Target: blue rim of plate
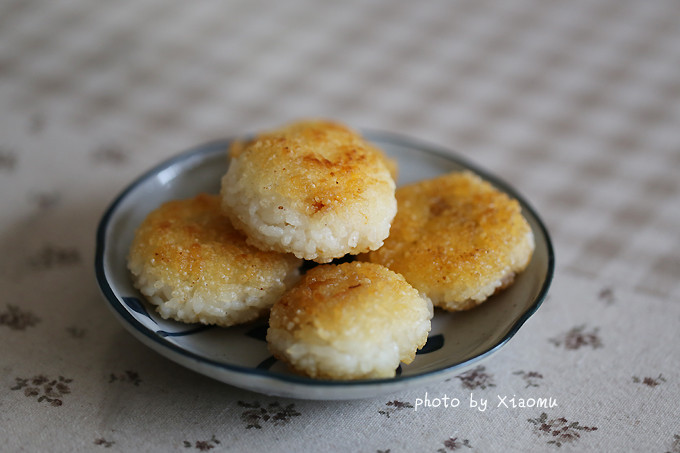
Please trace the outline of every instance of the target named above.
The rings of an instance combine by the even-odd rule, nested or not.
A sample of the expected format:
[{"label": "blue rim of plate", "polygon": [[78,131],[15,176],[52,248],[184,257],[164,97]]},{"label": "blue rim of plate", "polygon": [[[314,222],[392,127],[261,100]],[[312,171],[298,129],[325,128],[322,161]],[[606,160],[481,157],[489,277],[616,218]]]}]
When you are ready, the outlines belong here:
[{"label": "blue rim of plate", "polygon": [[502,180],[463,158],[442,147],[391,132],[362,129],[362,135],[369,141],[385,142],[398,146],[406,146],[456,163],[476,173],[500,189],[518,200],[523,209],[531,214],[545,241],[547,258],[546,274],[540,289],[532,304],[495,345],[467,360],[422,373],[390,378],[339,381],[321,380],[263,369],[241,366],[209,359],[180,347],[151,331],[131,315],[124,307],[123,301],[117,297],[107,278],[104,262],[106,247],[106,235],[109,224],[118,207],[130,192],[157,173],[182,161],[190,159],[197,159],[226,149],[233,140],[245,138],[243,136],[212,141],[189,149],[164,161],[145,172],[126,187],[111,203],[102,216],[96,232],[95,273],[100,289],[114,311],[124,319],[129,325],[159,346],[186,358],[239,374],[269,378],[286,383],[321,388],[376,386],[400,382],[415,381],[466,368],[487,357],[502,347],[518,332],[521,327],[538,309],[546,298],[554,274],[555,260],[553,245],[548,231],[540,217],[530,204],[513,188]]}]

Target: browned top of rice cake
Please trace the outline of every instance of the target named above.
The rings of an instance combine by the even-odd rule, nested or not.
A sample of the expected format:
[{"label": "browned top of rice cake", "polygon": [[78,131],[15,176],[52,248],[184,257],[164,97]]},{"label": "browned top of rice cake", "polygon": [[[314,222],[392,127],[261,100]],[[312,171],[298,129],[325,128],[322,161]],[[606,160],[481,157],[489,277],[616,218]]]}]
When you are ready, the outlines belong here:
[{"label": "browned top of rice cake", "polygon": [[230,149],[231,158],[241,158],[243,163],[242,173],[250,178],[258,179],[284,197],[301,202],[307,215],[337,211],[365,197],[368,189],[380,189],[392,194],[394,184],[389,182],[396,173],[396,163],[386,157],[383,152],[363,139],[359,134],[343,125],[329,121],[309,120],[299,122],[259,135],[250,142],[235,142]]},{"label": "browned top of rice cake", "polygon": [[403,277],[380,265],[369,263],[352,262],[338,265],[328,264],[317,266],[309,270],[298,284],[289,290],[273,307],[270,316],[270,327],[292,331],[296,337],[304,337],[308,334],[330,340],[338,337],[353,338],[353,332],[362,331],[362,336],[370,336],[373,331],[378,337],[390,330],[394,324],[399,325],[411,323],[423,316],[416,315],[421,311],[427,313],[427,305],[416,290],[405,281]]},{"label": "browned top of rice cake", "polygon": [[[431,297],[434,302],[470,302],[470,298],[479,301],[485,298],[506,279],[525,267],[533,251],[533,238],[530,227],[522,215],[519,203],[471,172],[457,172],[397,188],[398,212],[392,224],[390,234],[382,247],[360,257],[384,265],[397,272],[402,273],[411,284]],[[467,303],[454,308],[469,308],[476,303]],[[487,292],[484,288],[491,284],[493,288]]]},{"label": "browned top of rice cake", "polygon": [[155,267],[159,277],[165,284],[173,286],[194,285],[207,281],[257,285],[258,280],[264,275],[271,274],[278,275],[283,274],[300,262],[295,257],[274,252],[265,252],[247,244],[242,233],[234,229],[228,219],[221,213],[219,197],[215,195],[201,194],[192,199],[169,201],[150,213],[137,230],[130,254],[131,259],[146,259],[149,266]]}]

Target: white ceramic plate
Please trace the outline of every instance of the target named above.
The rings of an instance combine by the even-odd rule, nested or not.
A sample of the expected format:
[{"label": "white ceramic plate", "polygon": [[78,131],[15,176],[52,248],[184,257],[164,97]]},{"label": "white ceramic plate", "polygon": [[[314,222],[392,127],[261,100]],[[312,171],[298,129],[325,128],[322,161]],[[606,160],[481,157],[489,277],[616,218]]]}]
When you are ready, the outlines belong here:
[{"label": "white ceramic plate", "polygon": [[436,311],[428,342],[411,364],[400,367],[396,378],[343,382],[314,380],[290,373],[285,366],[271,357],[265,344],[266,321],[245,326],[223,328],[183,324],[162,319],[133,286],[126,267],[126,256],[136,228],[149,212],[167,200],[190,197],[200,192],[218,193],[220,179],[228,167],[227,149],[231,140],[214,142],[196,147],[160,164],[137,179],[116,198],[103,216],[97,232],[96,271],[98,282],[110,308],[126,328],[143,343],[168,358],[198,372],[235,386],[271,395],[311,399],[348,399],[370,397],[443,380],[459,373],[499,350],[537,309],[545,297],[553,274],[554,256],[548,233],[538,216],[521,196],[500,180],[444,150],[406,138],[382,132],[365,131],[363,135],[399,162],[399,185],[433,177],[456,170],[470,169],[518,200],[535,235],[536,247],[531,263],[511,287],[474,309],[458,314]]}]

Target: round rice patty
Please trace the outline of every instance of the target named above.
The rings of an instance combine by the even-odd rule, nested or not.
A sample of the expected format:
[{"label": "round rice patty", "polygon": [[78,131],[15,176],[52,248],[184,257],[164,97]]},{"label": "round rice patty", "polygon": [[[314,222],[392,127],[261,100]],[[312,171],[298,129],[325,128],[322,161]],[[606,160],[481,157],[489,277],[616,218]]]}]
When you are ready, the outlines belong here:
[{"label": "round rice patty", "polygon": [[230,166],[222,181],[222,207],[234,225],[248,235],[248,242],[262,249],[294,253],[297,257],[324,263],[348,254],[356,254],[379,248],[389,233],[390,224],[396,212],[395,184],[391,174],[396,168],[383,153],[346,127],[329,122],[317,121],[304,121],[260,135],[254,141],[232,145]]},{"label": "round rice patty", "polygon": [[497,291],[510,285],[516,274],[525,269],[533,253],[534,241],[532,230],[522,215],[519,203],[471,172],[457,172],[397,188],[398,212],[393,222],[390,236],[381,249],[361,256],[360,259],[382,264],[403,275],[409,283],[432,299],[434,305],[453,311],[469,309],[481,303]]},{"label": "round rice patty", "polygon": [[299,278],[300,260],[291,255],[261,251],[247,244],[242,233],[234,229],[227,218],[221,213],[219,196],[202,194],[192,199],[167,202],[149,214],[137,230],[128,258],[128,266],[133,276],[135,286],[155,306],[162,317],[189,323],[196,322],[226,326],[247,322],[267,313],[274,301]]},{"label": "round rice patty", "polygon": [[271,311],[267,340],[270,349],[274,356],[287,363],[295,370],[310,377],[341,380],[393,377],[400,362],[409,363],[414,359],[416,351],[426,343],[433,314],[432,303],[406,282],[402,276],[382,266],[370,263],[351,262],[338,265],[326,264],[315,267],[308,271],[301,281],[276,302]]}]

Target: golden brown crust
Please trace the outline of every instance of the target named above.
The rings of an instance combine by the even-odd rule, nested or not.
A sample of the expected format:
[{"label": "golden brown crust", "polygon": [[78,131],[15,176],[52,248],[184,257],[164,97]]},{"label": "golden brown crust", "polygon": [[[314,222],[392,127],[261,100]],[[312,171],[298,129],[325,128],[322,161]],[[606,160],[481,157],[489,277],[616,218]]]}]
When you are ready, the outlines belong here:
[{"label": "golden brown crust", "polygon": [[290,365],[293,370],[311,377],[327,379],[364,379],[393,377],[400,361],[408,364],[415,358],[416,350],[426,343],[433,313],[432,303],[406,282],[402,276],[378,264],[354,262],[339,265],[324,264],[309,270],[303,279],[272,306],[267,337],[268,347],[274,356]]},{"label": "golden brown crust", "polygon": [[145,262],[165,284],[175,287],[195,286],[224,283],[239,284],[257,284],[263,273],[284,274],[298,263],[297,259],[274,252],[265,252],[246,244],[245,235],[233,228],[228,219],[221,213],[219,196],[201,194],[192,199],[170,201],[150,213],[138,229],[130,251],[130,260]]},{"label": "golden brown crust", "polygon": [[359,134],[344,126],[330,121],[311,120],[297,122],[282,128],[261,134],[249,142],[235,142],[230,149],[231,158],[238,158],[247,153],[247,164],[243,169],[244,174],[257,175],[286,199],[298,201],[310,216],[326,212],[341,211],[343,207],[362,199],[365,195],[365,188],[371,185],[384,185],[387,192],[391,191],[385,177],[391,168],[396,173],[396,164],[388,159],[381,151],[363,139]]},{"label": "golden brown crust", "polygon": [[392,225],[390,234],[382,248],[364,255],[359,258],[382,264],[403,275],[415,287],[430,296],[435,304],[450,309],[458,310],[472,308],[500,287],[508,285],[515,273],[525,268],[533,250],[533,238],[529,225],[523,217],[519,203],[469,171],[450,174],[398,188],[396,192],[398,211]]},{"label": "golden brown crust", "polygon": [[400,323],[412,318],[415,309],[411,299],[419,297],[417,292],[402,277],[377,264],[355,262],[338,265],[326,264],[311,268],[299,283],[288,291],[273,307],[270,317],[270,327],[289,330],[295,337],[303,337],[310,333],[336,337],[352,336],[350,327],[361,329],[366,333],[373,329],[378,333],[381,329],[376,327],[375,322],[388,324],[395,320]]}]

